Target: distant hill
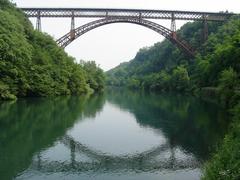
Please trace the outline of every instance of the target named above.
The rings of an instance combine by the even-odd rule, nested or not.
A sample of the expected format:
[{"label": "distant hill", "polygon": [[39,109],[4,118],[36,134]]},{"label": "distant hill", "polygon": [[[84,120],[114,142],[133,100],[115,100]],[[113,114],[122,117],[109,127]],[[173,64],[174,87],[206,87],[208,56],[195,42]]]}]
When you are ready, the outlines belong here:
[{"label": "distant hill", "polygon": [[[195,59],[190,59],[180,50],[170,42],[166,40],[157,43],[150,47],[146,47],[139,50],[136,55],[135,58],[112,69],[106,72],[108,85],[117,86],[126,86],[132,88],[139,88],[159,90],[175,90],[182,91],[195,89],[197,87],[212,86],[216,86],[221,72],[226,68],[233,67],[235,71],[239,71],[238,66],[234,61],[229,61],[226,65],[217,54],[222,51],[225,47],[234,45],[228,40],[236,38],[239,32],[239,17],[232,17],[228,22],[208,22],[209,31],[209,36],[206,42],[203,41],[203,22],[190,22],[185,24],[177,32],[178,35],[187,41],[195,48],[198,53]],[[220,68],[216,63],[216,62],[223,63]],[[236,55],[235,60],[240,56]],[[229,57],[231,60],[233,57]]]}]

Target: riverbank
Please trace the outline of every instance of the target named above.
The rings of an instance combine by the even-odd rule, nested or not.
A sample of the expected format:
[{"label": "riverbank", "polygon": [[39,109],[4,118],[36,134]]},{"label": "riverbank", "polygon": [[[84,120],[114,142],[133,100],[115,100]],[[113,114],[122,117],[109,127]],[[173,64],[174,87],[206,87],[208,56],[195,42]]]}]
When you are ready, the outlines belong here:
[{"label": "riverbank", "polygon": [[[227,110],[230,117],[228,118],[229,124],[228,129],[223,139],[218,143],[216,145],[215,149],[209,159],[205,164],[202,169],[203,173],[201,179],[204,180],[236,180],[240,179],[240,107],[239,94],[240,94],[238,90],[230,89],[229,84],[224,87],[205,87],[198,90],[194,93],[192,93],[194,96],[199,97],[205,101],[220,105]],[[234,81],[230,81],[230,85],[234,83]]]},{"label": "riverbank", "polygon": [[[218,145],[211,156],[211,158],[207,161],[203,167],[203,173],[201,178],[204,180],[236,180],[240,179],[240,107],[239,94],[240,94],[238,90],[230,89],[229,84],[224,87],[209,87],[201,88],[195,95],[215,104],[219,104],[223,107],[228,111],[230,116],[229,121],[230,125],[224,137]],[[230,82],[232,85],[234,81]]]},{"label": "riverbank", "polygon": [[238,104],[233,107],[229,107],[228,110],[229,111],[231,115],[230,120],[230,127],[222,142],[217,148],[211,159],[206,163],[203,169],[203,174],[202,179],[205,180],[217,180],[215,179],[224,180],[236,180],[240,179],[240,104],[238,101]]}]

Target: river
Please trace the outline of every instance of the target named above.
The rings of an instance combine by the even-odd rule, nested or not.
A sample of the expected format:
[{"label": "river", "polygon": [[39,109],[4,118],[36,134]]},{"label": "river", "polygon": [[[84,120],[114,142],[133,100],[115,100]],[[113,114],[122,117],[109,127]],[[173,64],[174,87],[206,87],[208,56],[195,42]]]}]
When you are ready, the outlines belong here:
[{"label": "river", "polygon": [[0,102],[0,172],[1,180],[16,179],[51,179],[116,180],[155,180],[159,179],[182,180],[194,180],[200,179],[202,165],[209,157],[216,144],[221,140],[226,130],[227,114],[222,108],[212,103],[187,95],[146,93],[123,90],[111,90],[102,94],[79,97],[33,98],[20,99],[15,102]]}]

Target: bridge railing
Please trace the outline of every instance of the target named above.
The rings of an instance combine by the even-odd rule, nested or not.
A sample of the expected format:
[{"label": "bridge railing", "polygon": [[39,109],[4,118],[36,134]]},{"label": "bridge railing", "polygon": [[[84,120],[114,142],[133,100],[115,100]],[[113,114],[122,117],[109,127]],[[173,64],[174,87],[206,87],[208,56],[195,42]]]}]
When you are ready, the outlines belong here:
[{"label": "bridge railing", "polygon": [[230,17],[233,13],[225,13],[221,12],[217,13],[207,12],[182,11],[178,11],[156,10],[152,10],[130,9],[104,9],[84,8],[21,8],[25,13],[28,17],[38,17],[40,11],[40,16],[43,17],[72,17],[74,11],[74,17],[90,18],[94,18],[99,17],[97,18],[116,17],[130,17],[134,18],[139,17],[147,19],[171,19],[174,14],[174,18],[178,20],[204,20],[204,16],[209,21],[223,21]]}]

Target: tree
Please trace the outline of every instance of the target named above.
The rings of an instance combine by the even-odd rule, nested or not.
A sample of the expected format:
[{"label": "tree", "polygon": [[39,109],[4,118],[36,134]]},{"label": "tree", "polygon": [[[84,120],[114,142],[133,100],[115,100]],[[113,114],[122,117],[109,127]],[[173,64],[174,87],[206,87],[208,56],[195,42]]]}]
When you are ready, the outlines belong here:
[{"label": "tree", "polygon": [[219,82],[218,86],[220,94],[220,95],[221,96],[223,103],[224,101],[227,106],[231,99],[234,94],[234,90],[236,89],[239,82],[238,79],[237,73],[230,67],[230,68],[223,70],[220,75]]},{"label": "tree", "polygon": [[174,90],[180,91],[184,91],[188,89],[189,87],[190,78],[189,77],[188,72],[186,68],[182,66],[178,66],[178,67],[174,69],[172,74],[171,81],[171,85]]},{"label": "tree", "polygon": [[62,48],[59,48],[53,38],[45,33],[42,33],[34,30],[30,22],[21,10],[17,9],[14,5],[7,0],[1,0],[0,3],[1,10],[0,11],[0,82],[0,99],[12,98],[16,96],[18,97],[33,96],[52,96],[87,93],[88,87],[91,86],[96,92],[104,88],[104,78],[103,71],[94,63],[96,62],[85,63],[84,68],[80,64],[75,63],[75,59],[67,55]]}]

